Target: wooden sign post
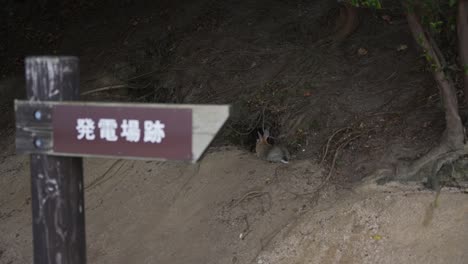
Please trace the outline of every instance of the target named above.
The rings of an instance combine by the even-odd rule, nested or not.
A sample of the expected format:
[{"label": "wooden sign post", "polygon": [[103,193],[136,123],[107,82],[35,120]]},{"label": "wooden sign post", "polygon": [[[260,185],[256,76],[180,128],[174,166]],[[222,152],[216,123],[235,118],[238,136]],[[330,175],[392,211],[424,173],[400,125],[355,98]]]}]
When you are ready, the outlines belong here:
[{"label": "wooden sign post", "polygon": [[[85,263],[85,230],[82,159],[74,157],[61,157],[38,154],[32,154],[30,161],[31,172],[33,241],[34,255],[34,263],[40,264],[45,263]],[[26,58],[25,68],[26,72],[26,86],[28,99],[32,102],[44,100],[54,101],[75,100],[79,98],[79,74],[78,59],[71,57],[62,57],[58,58],[46,57]],[[38,109],[33,111],[27,121],[17,112],[17,126],[23,122],[33,130],[43,127],[44,122],[52,117]],[[17,143],[24,141],[30,141],[32,146],[40,147],[42,143],[41,134],[38,130],[38,134],[32,131],[29,138],[17,138]]]},{"label": "wooden sign post", "polygon": [[86,255],[82,157],[108,157],[134,159],[173,160],[197,161],[229,116],[229,105],[185,105],[151,104],[95,103],[73,102],[79,98],[79,74],[78,59],[74,57],[28,57],[26,61],[26,87],[29,101],[15,101],[16,125],[16,153],[31,154],[31,164],[34,264],[53,264],[58,263],[81,264],[86,263]]}]

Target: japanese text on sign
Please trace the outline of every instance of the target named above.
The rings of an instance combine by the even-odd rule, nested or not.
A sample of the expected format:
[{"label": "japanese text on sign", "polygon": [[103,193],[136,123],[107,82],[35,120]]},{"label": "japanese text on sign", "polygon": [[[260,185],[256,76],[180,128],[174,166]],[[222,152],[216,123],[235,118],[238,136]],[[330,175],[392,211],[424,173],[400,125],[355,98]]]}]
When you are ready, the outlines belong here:
[{"label": "japanese text on sign", "polygon": [[[158,120],[154,121],[150,120],[145,120],[143,123],[143,142],[156,143],[161,143],[165,136],[165,125]],[[120,138],[124,138],[127,142],[139,142],[141,138],[140,120],[123,119],[120,125],[121,132],[120,134]],[[116,119],[99,119],[97,126],[99,130],[99,138],[111,142],[115,142],[119,140],[119,134],[117,133],[118,123]],[[76,123],[77,139],[80,140],[94,141],[96,137],[95,131],[96,129],[96,125],[94,120],[90,118],[78,118]]]},{"label": "japanese text on sign", "polygon": [[176,160],[191,160],[193,156],[192,147],[192,133],[193,129],[192,110],[179,107],[158,107],[151,105],[146,105],[135,106],[127,104],[86,103],[74,104],[65,103],[54,106],[52,114],[53,138],[53,151],[59,153],[101,156],[127,157]]}]

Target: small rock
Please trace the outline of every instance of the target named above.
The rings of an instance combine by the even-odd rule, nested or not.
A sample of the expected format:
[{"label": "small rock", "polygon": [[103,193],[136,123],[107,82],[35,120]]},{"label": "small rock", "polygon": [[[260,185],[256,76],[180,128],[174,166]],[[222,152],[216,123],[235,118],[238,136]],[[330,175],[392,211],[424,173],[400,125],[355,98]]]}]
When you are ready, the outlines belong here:
[{"label": "small rock", "polygon": [[382,15],[381,18],[386,22],[390,24],[394,23],[392,21],[392,20],[391,16],[387,15]]},{"label": "small rock", "polygon": [[368,54],[368,50],[364,48],[359,48],[358,51],[358,55],[363,56]]},{"label": "small rock", "polygon": [[397,51],[402,52],[400,51],[404,51],[409,47],[407,45],[403,44],[402,44],[397,47]]}]

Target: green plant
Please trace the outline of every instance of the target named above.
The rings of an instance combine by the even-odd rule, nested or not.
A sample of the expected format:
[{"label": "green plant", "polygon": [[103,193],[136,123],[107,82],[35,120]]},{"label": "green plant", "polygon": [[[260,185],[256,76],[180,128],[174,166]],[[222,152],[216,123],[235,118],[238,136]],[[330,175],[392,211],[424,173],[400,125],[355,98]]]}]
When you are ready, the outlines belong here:
[{"label": "green plant", "polygon": [[358,7],[364,7],[368,8],[381,9],[382,7],[380,0],[351,0],[351,5]]}]

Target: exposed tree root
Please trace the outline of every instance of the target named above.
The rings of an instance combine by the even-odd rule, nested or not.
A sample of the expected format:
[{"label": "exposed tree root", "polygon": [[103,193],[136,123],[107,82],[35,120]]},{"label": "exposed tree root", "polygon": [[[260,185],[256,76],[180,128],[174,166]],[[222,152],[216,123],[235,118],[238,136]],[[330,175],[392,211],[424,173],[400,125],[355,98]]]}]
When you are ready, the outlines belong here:
[{"label": "exposed tree root", "polygon": [[347,20],[347,13],[346,8],[343,4],[339,9],[339,14],[335,21],[334,30],[333,32],[335,33],[342,29],[345,25]]},{"label": "exposed tree root", "polygon": [[346,2],[342,3],[340,6],[340,11],[338,16],[335,21],[334,31],[332,35],[318,41],[314,45],[318,46],[333,45],[338,44],[342,42],[353,33],[358,28],[359,24],[359,19],[358,10],[360,9]]},{"label": "exposed tree root", "polygon": [[[428,187],[438,190],[440,187],[440,180],[437,175],[443,165],[451,163],[455,161],[462,156],[468,153],[466,147],[458,150],[450,150],[446,144],[441,144],[434,148],[423,156],[415,161],[408,164],[404,163],[400,163],[395,170],[395,180],[407,181],[410,180],[422,180],[425,176],[427,179]],[[385,182],[387,179],[384,179],[380,182]],[[424,171],[429,174],[420,173]]]},{"label": "exposed tree root", "polygon": [[356,30],[359,25],[358,8],[353,6],[350,4],[345,2],[340,9],[340,14],[337,20],[337,27],[339,28],[336,32],[333,38],[334,42],[340,42],[344,40],[349,36]]},{"label": "exposed tree root", "polygon": [[350,129],[350,127],[345,127],[340,129],[339,129],[334,132],[328,139],[323,152],[322,154],[321,163],[320,161],[320,166],[322,166],[324,162],[327,157],[330,146],[330,144],[334,137],[339,133],[346,130]]}]

